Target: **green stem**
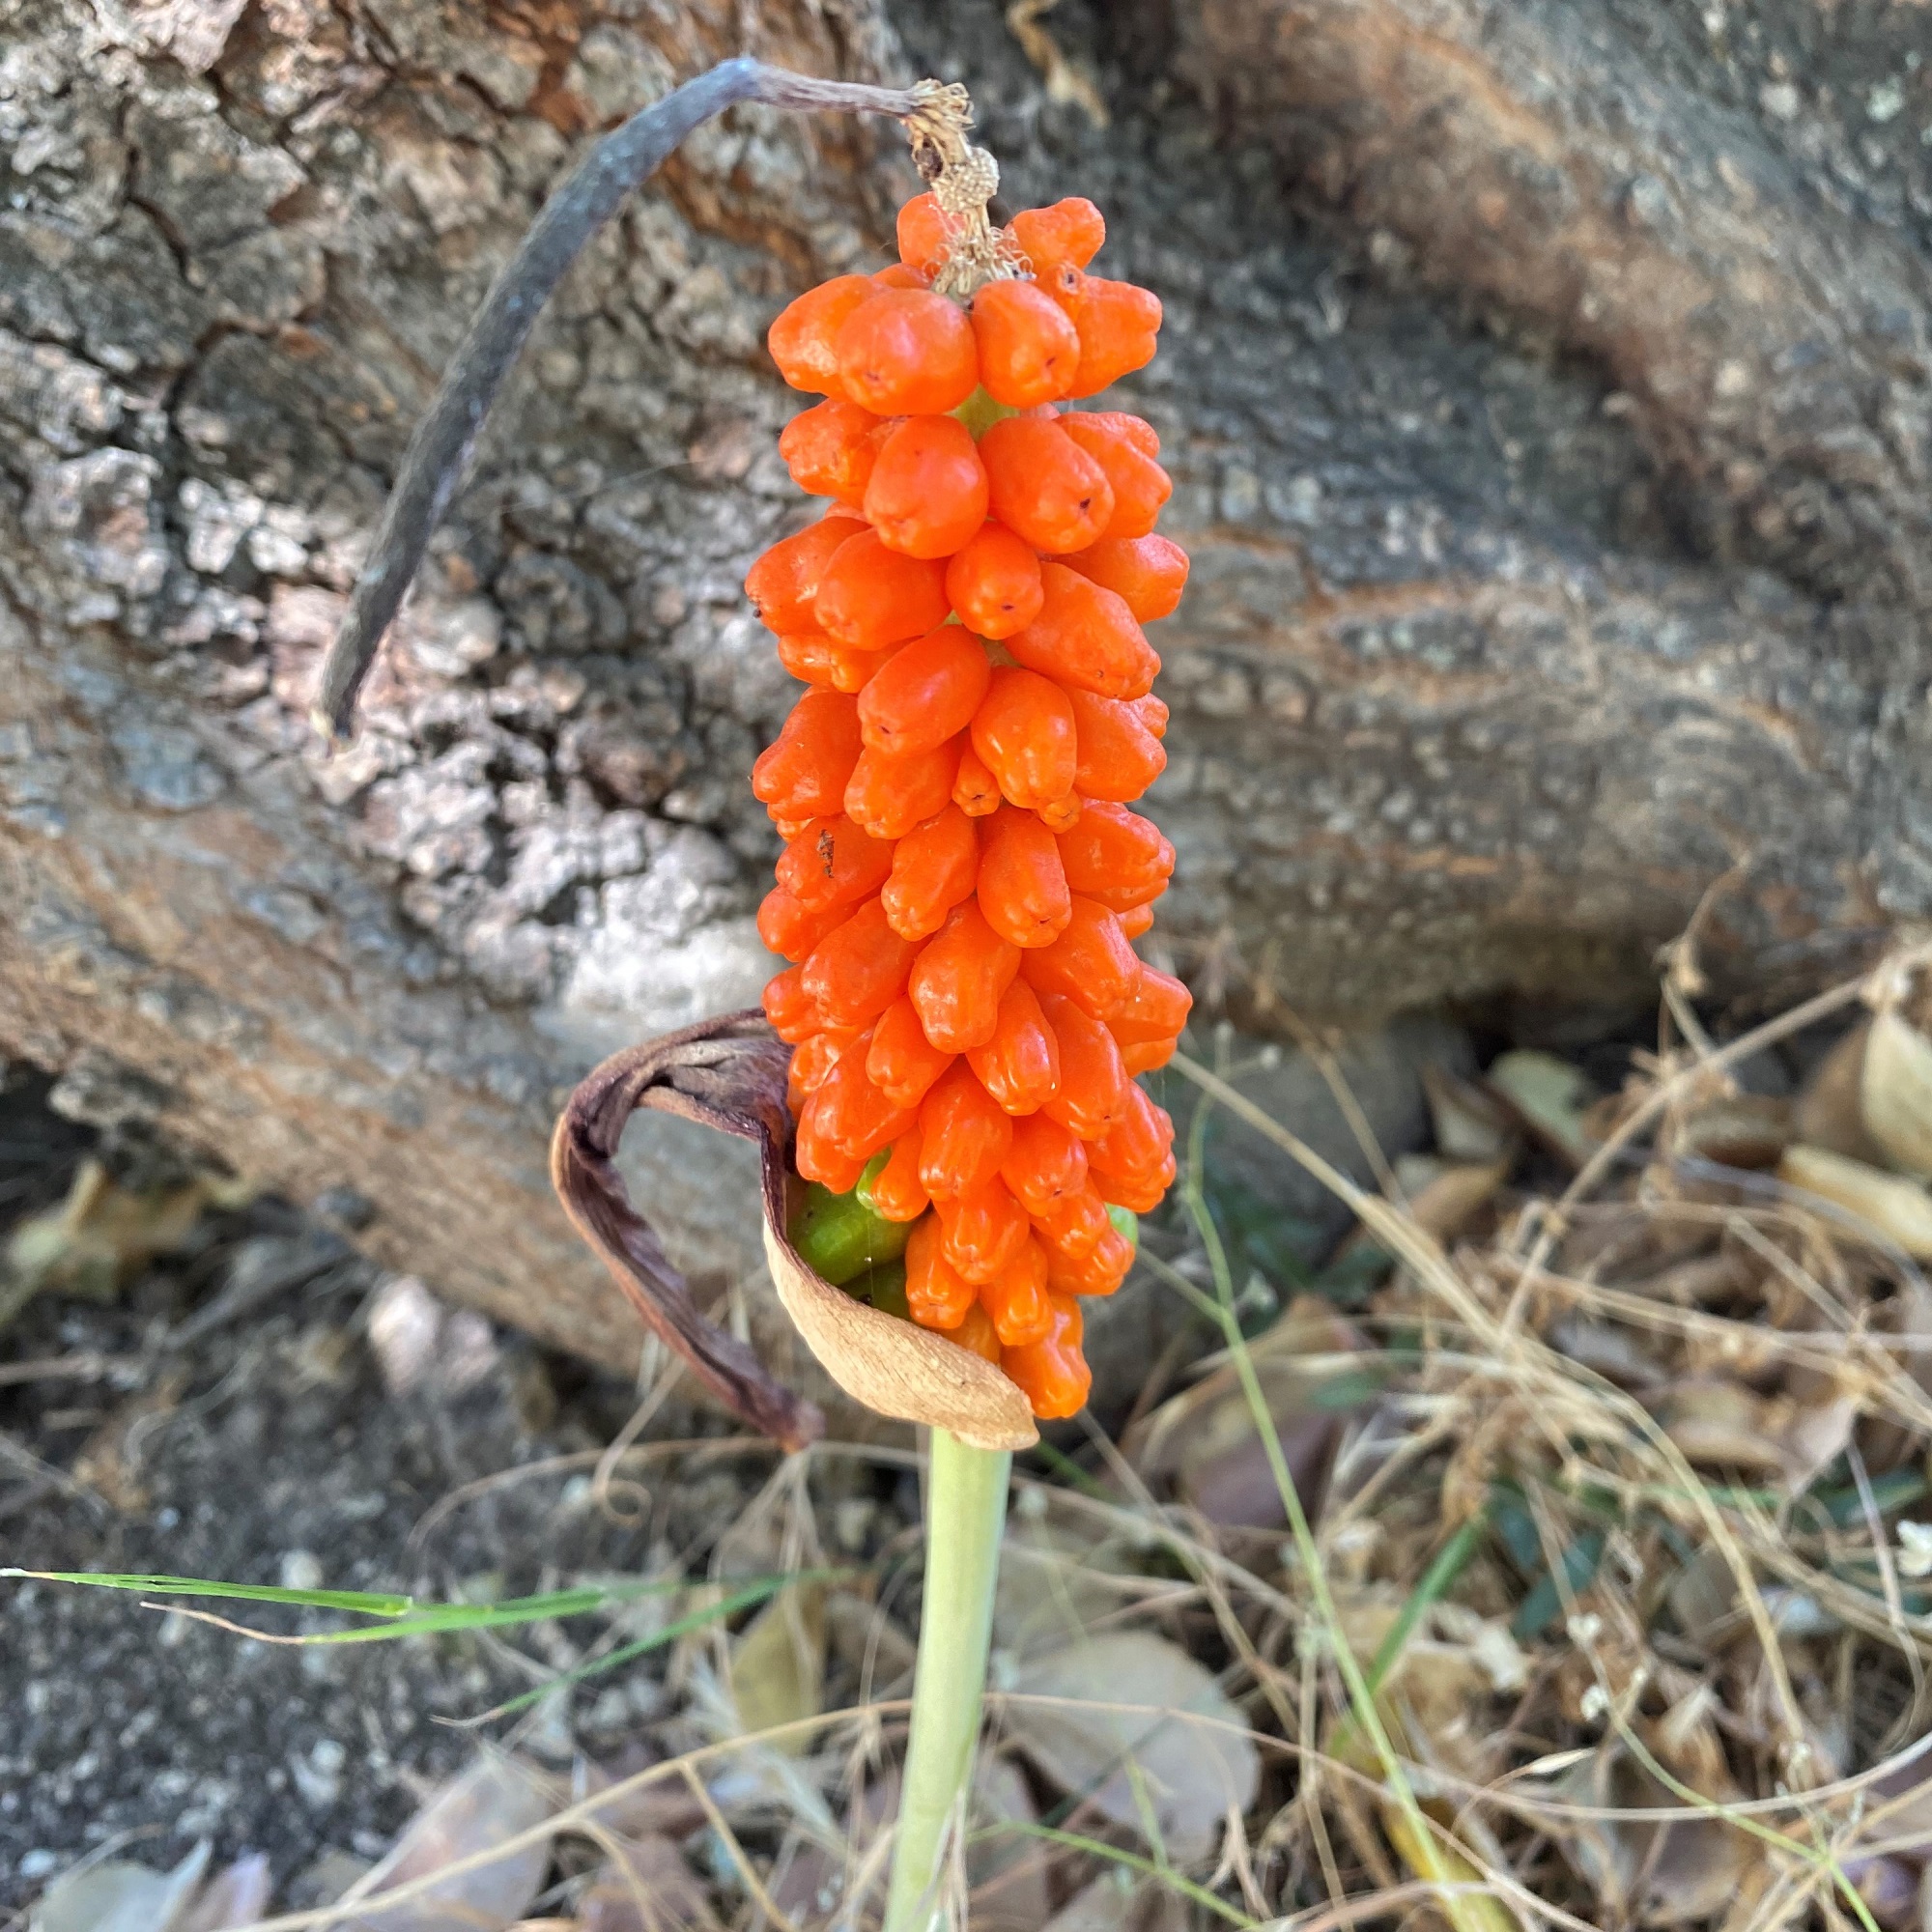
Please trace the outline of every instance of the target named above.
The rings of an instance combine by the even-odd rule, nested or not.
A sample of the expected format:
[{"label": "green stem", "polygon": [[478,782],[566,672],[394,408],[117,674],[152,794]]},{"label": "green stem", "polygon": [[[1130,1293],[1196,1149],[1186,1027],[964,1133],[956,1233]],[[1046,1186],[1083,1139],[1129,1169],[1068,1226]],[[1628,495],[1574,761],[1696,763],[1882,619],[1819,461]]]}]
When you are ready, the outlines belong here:
[{"label": "green stem", "polygon": [[931,1433],[924,1581],[908,1750],[901,1785],[897,1832],[884,1932],[929,1932],[940,1920],[940,1873],[949,1831],[961,1813],[980,1726],[1010,1462],[1010,1454],[972,1448],[945,1430]]}]

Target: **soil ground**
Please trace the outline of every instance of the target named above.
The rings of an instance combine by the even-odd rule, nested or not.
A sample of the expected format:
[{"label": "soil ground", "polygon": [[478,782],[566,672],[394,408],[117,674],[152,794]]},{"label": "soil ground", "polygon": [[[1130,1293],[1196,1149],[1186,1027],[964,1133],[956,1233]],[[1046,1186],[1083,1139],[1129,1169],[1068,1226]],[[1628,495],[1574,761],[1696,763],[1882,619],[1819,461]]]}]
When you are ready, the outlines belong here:
[{"label": "soil ground", "polygon": [[[53,1294],[32,1302],[6,1335],[10,1364],[105,1358],[106,1375],[0,1382],[0,1563],[41,1570],[108,1570],[412,1594],[440,1600],[563,1587],[584,1577],[703,1562],[770,1468],[755,1452],[655,1488],[639,1521],[598,1506],[587,1465],[636,1406],[632,1386],[505,1336],[473,1336],[479,1378],[458,1393],[429,1381],[400,1397],[386,1390],[363,1322],[382,1275],[335,1233],[273,1202],[205,1218],[191,1251],[150,1265],[112,1306]],[[452,1725],[532,1685],[520,1654],[483,1638],[296,1649],[254,1643],[119,1594],[9,1581],[0,1593],[0,1924],[36,1895],[48,1876],[112,1840],[148,1865],[169,1864],[206,1835],[220,1859],[249,1848],[269,1855],[282,1901],[298,1906],[386,1848],[428,1786],[473,1756],[476,1734]],[[0,1124],[0,1215],[10,1219],[60,1198],[88,1139],[45,1110],[43,1086],[25,1080],[7,1091]],[[618,1755],[660,1701],[655,1664],[598,1680],[522,1740],[541,1759]],[[895,1476],[865,1474],[855,1542],[873,1546],[901,1526]],[[575,1455],[574,1466],[498,1485],[419,1531],[436,1504],[481,1477]],[[578,1652],[564,1629],[519,1632],[521,1647],[567,1667]],[[231,1317],[238,1285],[285,1283]],[[258,1620],[288,1631],[304,1627],[284,1611]]]}]

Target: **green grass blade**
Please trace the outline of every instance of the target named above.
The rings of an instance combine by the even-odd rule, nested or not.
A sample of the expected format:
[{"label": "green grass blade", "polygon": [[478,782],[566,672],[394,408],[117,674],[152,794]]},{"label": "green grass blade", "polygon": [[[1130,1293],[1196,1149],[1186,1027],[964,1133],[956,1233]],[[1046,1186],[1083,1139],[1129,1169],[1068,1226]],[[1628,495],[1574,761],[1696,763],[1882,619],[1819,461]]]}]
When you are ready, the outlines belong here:
[{"label": "green grass blade", "polygon": [[161,1575],[45,1572],[10,1567],[0,1569],[0,1577],[49,1581],[71,1585],[136,1592],[154,1596],[202,1596],[219,1600],[271,1603],[340,1610],[355,1614],[393,1618],[406,1615],[416,1607],[413,1598],[402,1595],[323,1590],[301,1590]]},{"label": "green grass blade", "polygon": [[[677,1593],[694,1587],[688,1579],[620,1580],[521,1598],[480,1603],[420,1605],[408,1596],[324,1590],[298,1590],[165,1576],[40,1572],[9,1569],[0,1576],[135,1592],[150,1597],[198,1596],[219,1601],[259,1602],[333,1610],[388,1620],[377,1625],[286,1636],[230,1625],[239,1634],[283,1642],[319,1645],[374,1642],[519,1626],[541,1620],[585,1614],[641,1599]],[[778,1576],[755,1579],[776,1589],[791,1578]]]},{"label": "green grass blade", "polygon": [[467,1721],[477,1724],[518,1712],[565,1688],[605,1673],[710,1624],[763,1603],[785,1587],[801,1582],[836,1580],[851,1576],[850,1571],[813,1570],[764,1577],[712,1605],[691,1612],[649,1636],[635,1641],[558,1675],[548,1682]]}]

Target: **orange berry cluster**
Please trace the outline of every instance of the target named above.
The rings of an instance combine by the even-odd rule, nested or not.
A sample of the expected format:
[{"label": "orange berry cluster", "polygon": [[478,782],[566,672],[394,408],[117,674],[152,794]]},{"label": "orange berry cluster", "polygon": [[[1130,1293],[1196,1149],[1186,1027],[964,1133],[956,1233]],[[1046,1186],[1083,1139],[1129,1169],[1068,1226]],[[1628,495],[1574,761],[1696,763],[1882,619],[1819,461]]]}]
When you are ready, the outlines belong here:
[{"label": "orange berry cluster", "polygon": [[906,1301],[913,1319],[996,1362],[1044,1417],[1071,1414],[1087,1397],[1078,1296],[1113,1293],[1133,1258],[1107,1207],[1152,1209],[1175,1175],[1172,1123],[1132,1077],[1166,1063],[1191,1006],[1186,987],[1133,952],[1175,864],[1172,844],[1129,806],[1163,768],[1167,707],[1150,692],[1159,663],[1141,627],[1177,607],[1188,560],[1152,527],[1171,488],[1151,427],[1118,412],[1060,412],[1151,359],[1161,307],[1150,292],[1084,272],[1105,237],[1099,211],[1079,198],[1016,215],[1008,237],[1031,271],[956,299],[928,286],[947,254],[947,220],[929,193],[900,212],[898,267],[835,278],[793,301],[769,331],[772,354],[791,386],[828,398],[790,421],[780,448],[801,488],[834,499],[822,520],[763,554],[746,583],[788,670],[810,686],[754,769],[753,790],[788,842],[757,923],[768,946],[795,964],[770,980],[763,1007],[792,1055],[797,1172],[841,1195],[884,1153],[867,1192],[879,1215],[916,1224],[906,1249]]}]

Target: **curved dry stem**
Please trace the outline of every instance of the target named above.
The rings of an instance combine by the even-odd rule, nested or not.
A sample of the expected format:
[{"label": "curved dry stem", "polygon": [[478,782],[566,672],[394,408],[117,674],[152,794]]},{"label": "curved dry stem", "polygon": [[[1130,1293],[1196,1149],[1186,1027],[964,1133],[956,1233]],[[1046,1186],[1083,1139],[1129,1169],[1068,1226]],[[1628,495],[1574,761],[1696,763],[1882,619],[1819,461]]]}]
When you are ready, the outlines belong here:
[{"label": "curved dry stem", "polygon": [[911,123],[916,136],[952,93],[932,80],[898,90],[820,79],[742,58],[722,63],[634,116],[595,144],[549,199],[518,248],[496,278],[410,442],[367,561],[323,668],[310,721],[330,743],[344,742],[352,731],[357,696],[437,525],[468,469],[481,428],[539,313],[568,270],[605,222],[693,131],[735,104],[753,102],[803,111],[841,111],[888,115]]}]

